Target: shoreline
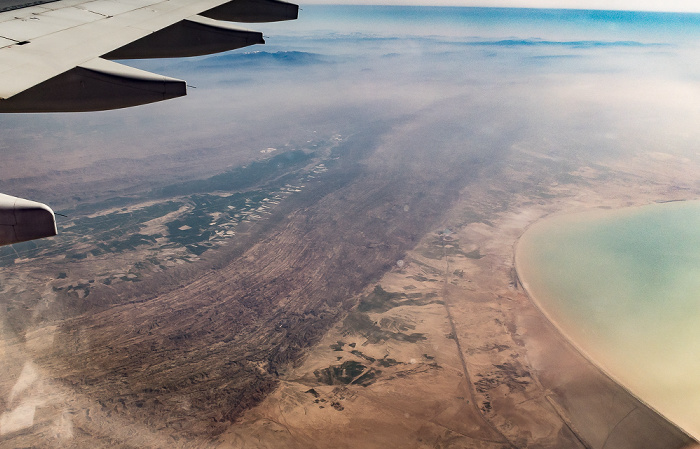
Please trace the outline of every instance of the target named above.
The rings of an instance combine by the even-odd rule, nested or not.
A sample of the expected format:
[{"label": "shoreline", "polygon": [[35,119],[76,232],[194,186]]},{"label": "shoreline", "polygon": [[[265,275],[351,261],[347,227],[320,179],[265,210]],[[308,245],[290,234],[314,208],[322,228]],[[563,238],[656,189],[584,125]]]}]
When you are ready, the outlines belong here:
[{"label": "shoreline", "polygon": [[[388,272],[377,282],[393,304],[366,312],[377,299],[368,302],[353,315],[364,314],[379,327],[403,323],[423,337],[418,341],[369,339],[364,328],[351,327],[359,320],[341,321],[306,356],[302,364],[285,372],[279,388],[221,436],[217,449],[228,449],[245,445],[267,449],[272,443],[300,449],[313,441],[316,449],[332,447],[319,441],[338,439],[353,447],[361,443],[369,449],[399,444],[410,447],[420,438],[444,438],[445,428],[471,448],[476,440],[491,449],[526,441],[529,445],[554,448],[683,449],[694,447],[696,440],[631,393],[573,345],[529,297],[513,264],[514,250],[528,224],[536,223],[542,209],[520,210],[495,219],[492,226],[477,222],[462,226],[450,226],[449,221],[459,217],[458,208],[440,229],[450,228],[450,240],[439,239],[439,231],[424,236],[420,244],[402,259],[409,262]],[[345,363],[358,363],[377,376],[367,385],[327,383],[318,374],[342,369]],[[475,246],[483,251],[478,259],[466,256]],[[274,436],[262,432],[269,427],[276,429]],[[453,319],[445,318],[446,305]]]},{"label": "shoreline", "polygon": [[[389,301],[382,307],[375,298],[350,312],[350,320],[341,319],[316,346],[308,350],[302,363],[283,372],[279,388],[225,431],[218,441],[217,449],[247,446],[259,448],[277,447],[329,449],[338,444],[369,449],[400,445],[411,447],[426,439],[469,447],[502,448],[504,443],[519,447],[649,449],[686,449],[696,446],[697,440],[642,401],[606,372],[592,358],[575,346],[562,329],[557,328],[524,288],[523,259],[515,266],[516,249],[523,235],[541,220],[584,210],[600,213],[651,204],[662,198],[697,198],[700,191],[668,190],[679,182],[676,172],[672,179],[657,178],[649,188],[630,190],[633,180],[615,176],[613,184],[550,185],[551,200],[533,201],[529,194],[514,195],[504,211],[502,192],[489,186],[464,190],[439,225],[425,235],[401,258],[402,262],[376,280]],[[350,364],[360,364],[373,379],[363,384],[329,381],[322,373],[341,373]],[[631,167],[659,175],[656,164]],[[415,340],[392,338],[400,331],[421,337]],[[371,287],[354,299],[359,303],[374,292]],[[446,318],[446,305],[453,320]]]},{"label": "shoreline", "polygon": [[523,231],[513,246],[513,265],[517,283],[520,287],[529,301],[559,336],[570,346],[604,376],[617,385],[639,402],[693,440],[700,441],[700,435],[694,435],[672,420],[633,391],[617,376],[612,373],[600,363],[587,351],[578,344],[564,328],[543,306],[532,292],[524,273],[522,255],[522,243],[524,238],[534,227],[554,218],[568,216],[584,214],[591,214],[595,212],[607,213],[622,212],[629,210],[643,208],[649,206],[672,203],[685,203],[698,200],[676,200],[667,202],[630,206],[617,209],[592,209],[585,211],[569,213],[556,213],[544,215],[528,225]]}]

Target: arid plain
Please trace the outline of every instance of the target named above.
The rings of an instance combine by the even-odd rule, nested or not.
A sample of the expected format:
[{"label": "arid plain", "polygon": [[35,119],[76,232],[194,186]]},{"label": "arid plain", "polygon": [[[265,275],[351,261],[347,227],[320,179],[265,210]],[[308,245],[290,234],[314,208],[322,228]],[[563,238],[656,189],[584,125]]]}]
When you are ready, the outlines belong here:
[{"label": "arid plain", "polygon": [[[510,171],[507,182],[493,182],[485,189],[466,189],[441,223],[372,288],[368,289],[356,308],[307,354],[303,363],[284,372],[278,389],[222,435],[220,447],[469,447],[570,447],[601,448],[690,447],[693,441],[607,377],[572,347],[526,296],[514,270],[513,251],[518,238],[531,223],[550,214],[601,208],[619,208],[661,201],[695,199],[698,194],[695,163],[668,155],[648,154],[606,167],[581,167],[570,175],[580,177],[580,182],[563,186],[553,181],[534,198],[527,189],[509,200],[510,207],[502,208],[510,183],[524,182],[522,175]],[[537,163],[536,153],[516,157],[525,166]],[[359,363],[352,375],[347,366]]]},{"label": "arid plain", "polygon": [[[124,248],[120,259],[92,252],[100,244],[85,242],[68,245],[68,251],[85,250],[87,257],[73,257],[65,272],[51,279],[46,273],[52,257],[20,259],[6,266],[3,287],[7,299],[3,342],[5,404],[3,447],[55,445],[145,447],[586,447],[684,447],[692,440],[615,384],[575,350],[540,313],[519,286],[513,260],[514,244],[529,224],[549,214],[593,208],[615,208],[661,201],[696,198],[699,190],[693,175],[697,162],[669,155],[645,154],[604,165],[574,167],[564,184],[558,171],[548,172],[552,156],[515,150],[505,167],[482,166],[472,179],[482,180],[444,196],[424,195],[421,184],[402,184],[399,177],[380,179],[365,172],[333,193],[317,194],[312,181],[351,172],[348,168],[306,159],[300,172],[313,174],[293,193],[237,225],[236,233],[218,241],[210,236],[208,251],[197,256],[166,241],[165,235]],[[159,209],[162,218],[141,223],[139,235],[155,235],[184,212],[176,205],[173,212]],[[343,149],[349,155],[362,148],[337,135],[328,140],[326,155]],[[51,293],[37,294],[27,287],[28,279],[43,277]],[[148,202],[122,212],[132,214],[154,206]],[[342,193],[345,212],[330,203]],[[96,273],[112,273],[104,278],[89,279]],[[338,223],[353,233],[337,233]],[[130,269],[115,270],[129,260]]]}]

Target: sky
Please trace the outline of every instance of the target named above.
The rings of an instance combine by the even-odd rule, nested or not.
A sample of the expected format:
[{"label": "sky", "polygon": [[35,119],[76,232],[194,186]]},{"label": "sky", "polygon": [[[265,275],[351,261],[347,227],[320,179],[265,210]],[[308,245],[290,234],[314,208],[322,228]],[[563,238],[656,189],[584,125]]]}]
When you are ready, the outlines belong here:
[{"label": "sky", "polygon": [[368,4],[401,5],[448,6],[510,7],[545,8],[609,10],[659,11],[680,12],[700,12],[700,2],[692,0],[562,0],[437,0],[433,1],[419,0],[306,0],[299,3],[312,4]]}]

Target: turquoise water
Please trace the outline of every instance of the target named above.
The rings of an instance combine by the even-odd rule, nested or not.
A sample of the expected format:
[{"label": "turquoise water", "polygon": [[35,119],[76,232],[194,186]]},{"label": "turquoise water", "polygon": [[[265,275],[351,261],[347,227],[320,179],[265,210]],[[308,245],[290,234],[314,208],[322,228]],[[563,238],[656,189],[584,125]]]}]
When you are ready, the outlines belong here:
[{"label": "turquoise water", "polygon": [[485,38],[505,39],[515,37],[519,38],[562,39],[569,41],[583,39],[621,40],[636,39],[646,42],[695,42],[700,32],[700,14],[617,11],[471,7],[451,7],[356,5],[303,5],[298,21],[267,24],[264,28],[273,36],[278,33],[305,34],[312,29],[315,35],[322,33],[334,35],[359,35],[388,38],[412,36],[427,36]]},{"label": "turquoise water", "polygon": [[600,211],[545,219],[528,230],[519,243],[517,257],[519,273],[529,292],[544,311],[576,345],[631,391],[696,437],[700,434],[700,296],[700,202],[691,202],[658,204],[615,211]]}]

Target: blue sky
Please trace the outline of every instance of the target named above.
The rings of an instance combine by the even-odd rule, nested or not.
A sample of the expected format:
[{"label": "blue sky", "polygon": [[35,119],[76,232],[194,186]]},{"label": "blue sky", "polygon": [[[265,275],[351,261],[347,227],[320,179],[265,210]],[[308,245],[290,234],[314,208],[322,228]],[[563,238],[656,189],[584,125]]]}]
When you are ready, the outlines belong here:
[{"label": "blue sky", "polygon": [[700,12],[700,2],[689,0],[560,0],[437,0],[433,1],[419,0],[306,0],[299,3],[312,4],[368,4],[401,5],[450,6],[477,6],[510,7],[549,8],[630,10],[688,12]]}]

